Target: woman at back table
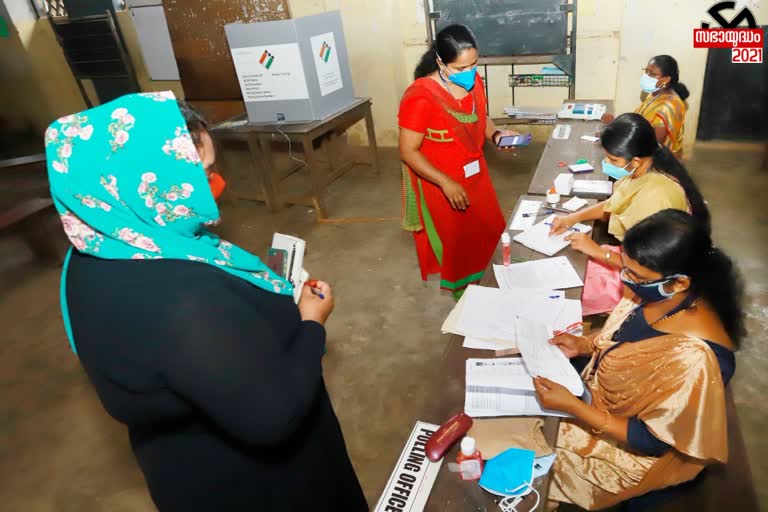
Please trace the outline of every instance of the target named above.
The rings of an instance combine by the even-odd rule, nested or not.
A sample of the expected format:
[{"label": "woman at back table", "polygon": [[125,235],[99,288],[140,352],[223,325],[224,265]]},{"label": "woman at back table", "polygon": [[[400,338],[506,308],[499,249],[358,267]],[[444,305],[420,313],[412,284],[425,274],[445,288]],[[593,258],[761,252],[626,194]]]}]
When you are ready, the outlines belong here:
[{"label": "woman at back table", "polygon": [[[657,141],[668,148],[676,158],[682,159],[685,118],[687,108],[685,102],[690,93],[685,85],[679,81],[679,69],[677,61],[669,55],[660,55],[651,59],[643,70],[643,74],[641,78],[641,90],[648,95],[634,111],[641,115],[650,122],[654,129]],[[610,123],[613,119],[612,114],[607,114],[603,116],[603,122]]]},{"label": "woman at back table", "polygon": [[[589,362],[581,375],[591,394],[591,405],[579,400],[564,387],[542,377],[533,380],[541,406],[571,414],[573,418],[560,424],[550,499],[572,503],[589,510],[602,509],[634,497],[691,480],[708,464],[728,461],[728,442],[724,387],[735,372],[734,350],[745,334],[742,306],[743,283],[730,258],[713,245],[707,228],[683,211],[668,209],[652,215],[629,230],[624,241],[622,280],[628,293],[596,336],[559,335],[551,340],[567,357],[588,356]],[[646,510],[655,510],[664,493],[642,498]]]},{"label": "woman at back table", "polygon": [[[601,144],[607,154],[601,165],[603,172],[616,180],[612,196],[607,200],[577,212],[556,218],[551,229],[552,234],[563,233],[576,223],[591,220],[602,220],[608,223],[608,232],[621,242],[627,231],[640,221],[661,210],[668,208],[691,212],[706,230],[710,227],[710,214],[699,189],[685,168],[670,152],[668,148],[658,145],[652,126],[640,114],[622,114],[606,127],[601,136]],[[589,256],[582,299],[584,316],[611,311],[620,299],[622,286],[619,277],[621,268],[620,247],[600,246],[588,234],[574,233],[568,237],[573,248]]]},{"label": "woman at back table", "polygon": [[297,307],[292,284],[271,271],[259,258],[207,230],[220,219],[214,195],[221,187],[211,178],[216,152],[202,117],[167,93],[132,94],[54,122],[45,134],[51,193],[73,247],[67,257],[62,275],[61,301],[64,323],[71,344],[108,414],[127,427],[130,443],[159,512],[276,511],[324,509],[361,512],[369,509],[346,451],[343,436],[323,381],[321,360],[327,336],[324,325],[334,306],[330,285],[319,281],[316,291],[305,285]]},{"label": "woman at back table", "polygon": [[476,39],[470,30],[462,25],[452,25],[439,32],[433,46],[422,58],[415,71],[415,82],[404,92],[399,111],[399,147],[403,168],[404,229],[413,232],[422,279],[431,274],[441,273],[441,287],[459,296],[468,285],[479,281],[495,250],[505,223],[483,153],[483,144],[487,139],[496,144],[503,137],[517,132],[497,130],[492,120],[486,116],[484,86],[477,73],[478,52]]}]

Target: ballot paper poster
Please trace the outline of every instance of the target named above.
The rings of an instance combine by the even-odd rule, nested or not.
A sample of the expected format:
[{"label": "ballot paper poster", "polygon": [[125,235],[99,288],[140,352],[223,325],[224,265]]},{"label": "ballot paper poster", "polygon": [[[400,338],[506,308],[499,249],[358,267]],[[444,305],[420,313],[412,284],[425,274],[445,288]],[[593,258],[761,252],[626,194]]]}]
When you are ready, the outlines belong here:
[{"label": "ballot paper poster", "polygon": [[233,48],[231,52],[244,100],[248,102],[308,99],[309,95],[298,43],[237,48]]},{"label": "ballot paper poster", "polygon": [[342,79],[333,31],[315,36],[310,39],[319,86],[322,97],[330,94],[342,88],[343,84]]},{"label": "ballot paper poster", "polygon": [[424,508],[443,460],[433,463],[426,457],[425,447],[428,440],[439,429],[439,425],[418,421],[413,429],[383,492],[373,512],[421,512]]}]

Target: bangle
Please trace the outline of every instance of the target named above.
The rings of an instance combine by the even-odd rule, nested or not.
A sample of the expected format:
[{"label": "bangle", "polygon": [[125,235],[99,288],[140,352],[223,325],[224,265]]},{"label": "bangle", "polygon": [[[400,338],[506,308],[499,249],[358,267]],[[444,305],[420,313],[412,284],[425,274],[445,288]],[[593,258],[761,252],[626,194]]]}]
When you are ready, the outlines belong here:
[{"label": "bangle", "polygon": [[595,352],[595,345],[587,336],[581,335],[580,338],[583,338],[586,344],[590,354]]},{"label": "bangle", "polygon": [[610,419],[610,415],[609,411],[605,410],[605,419],[600,429],[596,429],[592,428],[591,430],[593,434],[598,435],[604,434],[607,428]]}]

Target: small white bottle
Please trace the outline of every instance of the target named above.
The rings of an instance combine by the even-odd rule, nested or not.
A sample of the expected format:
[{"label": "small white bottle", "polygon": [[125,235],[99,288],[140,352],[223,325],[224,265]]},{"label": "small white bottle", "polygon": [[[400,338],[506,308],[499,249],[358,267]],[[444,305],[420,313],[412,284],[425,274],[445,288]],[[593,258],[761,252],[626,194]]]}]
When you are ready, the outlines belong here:
[{"label": "small white bottle", "polygon": [[504,231],[501,236],[503,265],[508,267],[511,263],[511,238],[508,232]]},{"label": "small white bottle", "polygon": [[474,438],[466,436],[462,439],[460,446],[460,451],[457,457],[457,462],[460,468],[460,475],[463,480],[476,480],[481,477],[483,466],[483,461],[481,453],[476,448],[476,442]]}]

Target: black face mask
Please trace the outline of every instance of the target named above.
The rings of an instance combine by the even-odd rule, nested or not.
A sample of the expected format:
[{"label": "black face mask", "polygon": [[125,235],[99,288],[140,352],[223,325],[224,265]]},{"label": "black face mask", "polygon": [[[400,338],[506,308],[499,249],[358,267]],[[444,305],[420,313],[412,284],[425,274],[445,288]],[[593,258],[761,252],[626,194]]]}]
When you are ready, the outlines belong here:
[{"label": "black face mask", "polygon": [[687,277],[681,274],[676,274],[648,283],[636,283],[630,280],[626,275],[625,269],[621,271],[621,281],[638,296],[645,303],[650,303],[657,302],[668,299],[675,295],[678,292],[673,292],[669,293],[664,290],[664,285],[677,278]]}]

